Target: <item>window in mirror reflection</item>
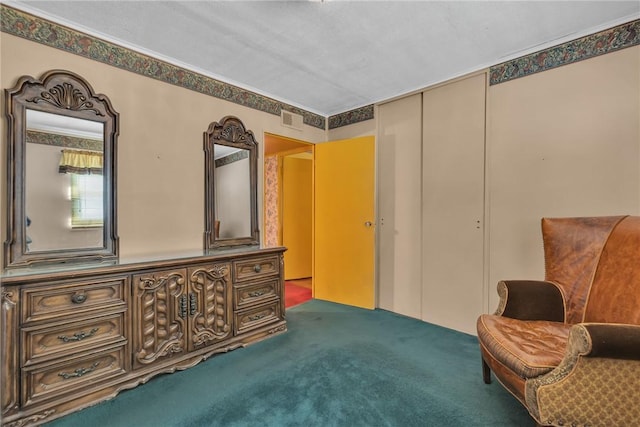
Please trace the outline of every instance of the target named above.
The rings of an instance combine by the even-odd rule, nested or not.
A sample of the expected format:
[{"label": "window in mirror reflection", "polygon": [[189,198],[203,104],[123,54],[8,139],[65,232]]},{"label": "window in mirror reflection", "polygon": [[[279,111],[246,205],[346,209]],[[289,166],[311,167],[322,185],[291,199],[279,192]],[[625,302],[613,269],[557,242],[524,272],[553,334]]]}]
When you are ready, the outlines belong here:
[{"label": "window in mirror reflection", "polygon": [[96,122],[31,110],[27,110],[26,147],[25,206],[28,219],[26,224],[27,252],[33,252],[64,249],[101,247],[103,243],[104,200],[103,195],[103,123]]},{"label": "window in mirror reflection", "polygon": [[98,227],[103,227],[103,182],[102,175],[90,175],[70,174],[71,182],[71,228]]},{"label": "window in mirror reflection", "polygon": [[250,205],[251,199],[250,170],[249,151],[221,145],[216,143],[214,148],[215,164],[215,215],[217,222],[216,238],[225,239],[251,236],[251,219],[250,215],[251,209]]}]

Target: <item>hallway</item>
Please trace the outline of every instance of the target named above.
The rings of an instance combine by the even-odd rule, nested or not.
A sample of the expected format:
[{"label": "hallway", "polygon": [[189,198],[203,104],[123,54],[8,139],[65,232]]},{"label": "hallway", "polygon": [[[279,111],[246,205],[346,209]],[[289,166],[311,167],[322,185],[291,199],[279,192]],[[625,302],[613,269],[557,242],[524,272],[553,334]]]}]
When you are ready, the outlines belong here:
[{"label": "hallway", "polygon": [[303,279],[289,280],[285,281],[285,307],[288,308],[304,303],[312,299],[312,278],[305,278]]}]

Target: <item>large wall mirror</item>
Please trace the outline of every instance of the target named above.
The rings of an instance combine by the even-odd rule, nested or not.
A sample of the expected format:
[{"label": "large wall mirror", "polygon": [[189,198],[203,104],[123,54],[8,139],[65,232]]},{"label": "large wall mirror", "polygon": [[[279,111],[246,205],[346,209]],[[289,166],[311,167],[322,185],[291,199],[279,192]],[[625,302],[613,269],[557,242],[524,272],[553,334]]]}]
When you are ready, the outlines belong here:
[{"label": "large wall mirror", "polygon": [[53,70],[44,74],[39,80],[29,76],[22,77],[14,88],[5,90],[8,124],[8,144],[7,239],[5,243],[5,267],[13,267],[64,262],[113,260],[118,257],[118,240],[116,229],[115,173],[116,169],[116,141],[118,133],[118,113],[114,111],[108,98],[103,95],[96,95],[90,85],[81,77],[68,71]]},{"label": "large wall mirror", "polygon": [[212,122],[204,134],[205,166],[205,226],[204,243],[205,249],[244,245],[259,245],[259,236],[257,210],[257,143],[252,132],[247,130],[238,118],[231,116],[226,116],[219,122]]}]

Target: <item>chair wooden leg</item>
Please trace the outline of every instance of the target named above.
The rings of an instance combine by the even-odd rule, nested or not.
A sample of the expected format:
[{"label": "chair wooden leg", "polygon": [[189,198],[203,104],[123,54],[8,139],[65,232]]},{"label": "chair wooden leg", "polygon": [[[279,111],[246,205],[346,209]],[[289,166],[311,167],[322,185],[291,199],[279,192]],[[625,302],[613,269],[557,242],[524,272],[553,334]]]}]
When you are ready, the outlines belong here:
[{"label": "chair wooden leg", "polygon": [[482,360],[482,370],[483,380],[485,384],[491,384],[491,372],[490,368],[483,358]]}]

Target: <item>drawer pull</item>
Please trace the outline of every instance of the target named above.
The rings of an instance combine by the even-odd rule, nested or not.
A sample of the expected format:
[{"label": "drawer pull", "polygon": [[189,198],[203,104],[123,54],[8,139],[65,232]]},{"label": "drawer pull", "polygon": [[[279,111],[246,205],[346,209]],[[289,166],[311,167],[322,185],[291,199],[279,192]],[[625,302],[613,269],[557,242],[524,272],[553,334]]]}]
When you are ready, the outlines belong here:
[{"label": "drawer pull", "polygon": [[87,298],[86,294],[82,293],[76,293],[71,296],[71,301],[75,304],[81,304],[85,302]]},{"label": "drawer pull", "polygon": [[267,315],[264,313],[260,313],[252,316],[250,316],[247,318],[251,321],[256,321],[261,319],[265,317]]},{"label": "drawer pull", "polygon": [[197,309],[197,298],[196,294],[192,293],[189,293],[189,314],[192,316],[196,313]]},{"label": "drawer pull", "polygon": [[258,264],[254,266],[254,270],[257,274],[258,273],[261,271],[261,265]]},{"label": "drawer pull", "polygon": [[74,333],[74,335],[70,337],[64,335],[58,336],[58,339],[62,340],[63,342],[80,341],[86,338],[88,338],[94,335],[100,329],[98,328],[92,328],[87,334],[83,331],[78,332]]},{"label": "drawer pull", "polygon": [[248,295],[251,297],[258,297],[263,295],[267,292],[263,290],[257,290],[259,291],[254,291],[249,293]]},{"label": "drawer pull", "polygon": [[184,294],[179,297],[178,301],[179,305],[179,316],[184,319],[186,317],[187,313],[187,296]]},{"label": "drawer pull", "polygon": [[80,377],[95,370],[99,364],[99,362],[95,362],[88,368],[84,368],[82,367],[74,370],[73,373],[68,373],[62,372],[57,374],[65,379],[67,379],[76,377]]}]

